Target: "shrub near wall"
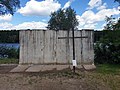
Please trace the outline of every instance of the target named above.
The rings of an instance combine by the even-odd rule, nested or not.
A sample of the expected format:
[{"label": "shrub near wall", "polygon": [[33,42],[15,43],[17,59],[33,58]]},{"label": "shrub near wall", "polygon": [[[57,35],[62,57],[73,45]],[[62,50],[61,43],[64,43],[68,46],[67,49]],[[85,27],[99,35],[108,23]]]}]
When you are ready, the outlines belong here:
[{"label": "shrub near wall", "polygon": [[100,41],[97,41],[94,47],[95,53],[95,63],[101,63],[99,64],[103,63],[116,64],[120,64],[120,30],[113,31],[105,30],[107,31],[103,31],[103,35],[104,33],[103,37],[100,38]]}]

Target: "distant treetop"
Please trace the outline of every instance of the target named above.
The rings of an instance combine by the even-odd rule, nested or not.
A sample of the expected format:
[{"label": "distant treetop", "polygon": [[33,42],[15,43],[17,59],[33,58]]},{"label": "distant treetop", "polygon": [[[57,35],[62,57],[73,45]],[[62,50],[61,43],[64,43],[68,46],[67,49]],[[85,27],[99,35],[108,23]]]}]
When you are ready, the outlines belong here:
[{"label": "distant treetop", "polygon": [[53,13],[52,13],[50,17],[51,17],[48,23],[48,27],[47,28],[51,30],[70,30],[72,28],[76,29],[78,25],[78,22],[76,17],[76,13],[73,8],[72,10],[70,6],[69,8],[65,9],[60,9],[57,11]]}]

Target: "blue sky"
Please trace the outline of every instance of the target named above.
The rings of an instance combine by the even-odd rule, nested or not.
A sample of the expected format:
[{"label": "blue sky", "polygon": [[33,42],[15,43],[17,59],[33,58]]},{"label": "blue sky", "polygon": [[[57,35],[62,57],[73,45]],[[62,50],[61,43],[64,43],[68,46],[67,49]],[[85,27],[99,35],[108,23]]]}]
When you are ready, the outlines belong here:
[{"label": "blue sky", "polygon": [[105,24],[105,16],[109,16],[113,15],[114,17],[119,18],[120,16],[120,10],[119,12],[120,7],[118,7],[118,3],[114,3],[114,0],[20,0],[21,4],[21,8],[17,10],[13,16],[9,14],[8,15],[0,16],[0,30],[5,30],[18,29],[16,30],[23,29],[46,29],[47,23],[49,21],[50,17],[49,17],[51,13],[52,12],[56,11],[61,8],[67,8],[70,6],[75,10],[77,15],[76,18],[78,19],[79,23],[78,29],[91,29],[98,30],[103,29],[103,28]]}]

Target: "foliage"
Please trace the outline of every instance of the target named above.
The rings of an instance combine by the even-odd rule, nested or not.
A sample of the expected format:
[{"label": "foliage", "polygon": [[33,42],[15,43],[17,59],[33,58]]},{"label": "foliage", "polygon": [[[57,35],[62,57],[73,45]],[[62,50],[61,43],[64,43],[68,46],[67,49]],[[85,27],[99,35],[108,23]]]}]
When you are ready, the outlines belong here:
[{"label": "foliage", "polygon": [[72,10],[70,6],[69,8],[65,9],[60,9],[56,12],[52,13],[50,17],[51,17],[48,23],[48,27],[47,28],[51,30],[71,30],[69,29],[74,28],[75,29],[78,24],[78,22],[76,18],[76,13],[73,9]]},{"label": "foliage", "polygon": [[114,19],[116,19],[111,16],[110,17],[106,16],[105,20],[106,22],[106,26],[103,28],[106,30],[113,30]]},{"label": "foliage", "polygon": [[120,0],[114,0],[114,1],[119,3],[120,5]]},{"label": "foliage", "polygon": [[107,15],[105,20],[106,22],[106,27],[105,25],[104,30],[120,30],[120,18],[116,21],[118,22],[115,22],[115,18],[113,18],[113,16],[108,17]]},{"label": "foliage", "polygon": [[118,21],[117,22],[117,24],[116,22],[113,26],[113,30],[120,30],[120,17]]},{"label": "foliage", "polygon": [[105,33],[102,31],[94,31],[94,43],[96,43],[96,42],[101,40],[99,39],[103,37]]},{"label": "foliage", "polygon": [[19,43],[19,31],[0,31],[0,43]]},{"label": "foliage", "polygon": [[105,35],[99,40],[101,41],[96,42],[94,50],[95,52],[95,63],[105,63],[116,64],[120,64],[120,37],[119,39],[120,35],[120,31],[118,30],[114,31],[110,31],[106,30],[107,31],[103,31]]},{"label": "foliage", "polygon": [[0,15],[4,15],[9,13],[13,15],[16,10],[16,9],[20,8],[20,0],[0,0]]},{"label": "foliage", "polygon": [[11,47],[4,46],[0,46],[0,58],[14,58],[18,59],[19,57],[19,49],[18,49]]}]

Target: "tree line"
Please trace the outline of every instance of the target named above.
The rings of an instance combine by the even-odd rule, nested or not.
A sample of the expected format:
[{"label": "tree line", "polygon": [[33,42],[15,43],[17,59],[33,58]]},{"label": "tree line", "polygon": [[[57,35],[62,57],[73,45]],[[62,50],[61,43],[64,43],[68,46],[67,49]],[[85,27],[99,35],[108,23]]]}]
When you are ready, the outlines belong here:
[{"label": "tree line", "polygon": [[19,43],[19,31],[0,31],[0,43]]}]

